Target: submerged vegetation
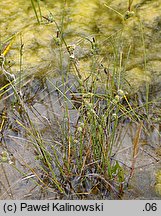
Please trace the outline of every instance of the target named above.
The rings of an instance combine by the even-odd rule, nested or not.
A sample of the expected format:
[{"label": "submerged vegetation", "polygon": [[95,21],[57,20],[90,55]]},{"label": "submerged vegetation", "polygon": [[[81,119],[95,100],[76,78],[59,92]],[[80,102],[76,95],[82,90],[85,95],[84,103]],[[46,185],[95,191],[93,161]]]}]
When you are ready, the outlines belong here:
[{"label": "submerged vegetation", "polygon": [[[121,28],[117,29],[107,37],[103,32],[104,26],[100,27],[90,24],[96,33],[89,35],[85,33],[73,36],[66,26],[69,21],[68,6],[68,1],[62,1],[61,15],[57,21],[53,12],[44,13],[43,7],[45,2],[31,0],[30,5],[32,12],[35,16],[33,26],[37,29],[35,42],[27,54],[25,46],[30,46],[24,36],[32,29],[24,29],[9,36],[1,39],[0,52],[1,81],[0,86],[0,129],[1,149],[0,157],[1,167],[8,186],[2,183],[3,191],[2,198],[7,195],[14,200],[14,194],[3,165],[8,164],[21,175],[20,181],[32,181],[34,185],[28,194],[24,194],[24,198],[34,198],[33,191],[38,188],[50,194],[46,198],[71,199],[122,199],[129,186],[136,169],[136,163],[141,170],[149,164],[143,165],[138,161],[140,149],[144,152],[143,146],[148,145],[147,140],[151,138],[154,130],[159,140],[153,148],[159,152],[161,110],[160,112],[161,99],[156,80],[155,84],[150,82],[149,69],[154,56],[147,54],[147,40],[141,18],[136,12],[137,7],[141,7],[141,3],[133,6],[134,1],[126,1],[123,12],[116,9],[112,6],[110,1],[95,1],[99,6],[116,20],[119,20]],[[39,39],[39,35],[45,28],[49,31],[54,28],[54,35],[50,32],[50,44],[44,43],[43,38]],[[124,141],[130,130],[133,134],[132,143],[128,143],[129,147],[123,147]],[[30,53],[34,60],[41,56],[38,67],[32,64],[33,60],[28,63],[26,59]],[[18,59],[13,66],[9,60],[13,56],[14,49],[18,50]],[[147,153],[153,159],[152,164],[159,162],[159,156]],[[159,172],[157,173],[156,190],[160,195]],[[124,155],[130,147],[130,158],[127,163]],[[128,41],[127,36],[134,34]],[[118,156],[122,151],[123,159]],[[43,53],[47,45],[47,54]],[[157,55],[155,60],[160,61]],[[136,33],[131,29],[135,27]],[[40,47],[38,40],[42,43]],[[157,89],[157,94],[153,89]],[[13,46],[19,41],[18,45]],[[28,73],[29,69],[33,72]],[[43,66],[41,61],[45,62]],[[25,157],[27,151],[27,160]],[[133,64],[134,57],[136,60]]]}]

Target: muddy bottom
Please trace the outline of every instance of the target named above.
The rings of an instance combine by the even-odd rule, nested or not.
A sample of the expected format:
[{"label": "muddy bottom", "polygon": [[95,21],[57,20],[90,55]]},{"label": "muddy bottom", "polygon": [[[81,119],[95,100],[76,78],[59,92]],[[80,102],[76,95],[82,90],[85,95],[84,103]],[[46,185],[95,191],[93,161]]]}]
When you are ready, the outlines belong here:
[{"label": "muddy bottom", "polygon": [[[68,106],[70,119],[71,130],[74,131],[74,127],[79,117],[79,111],[73,108],[71,101],[71,91],[75,91],[77,84],[75,81],[74,76],[70,76],[66,81],[67,85],[63,85],[61,78],[46,79],[42,80],[34,78],[31,78],[26,86],[22,90],[22,95],[24,103],[23,111],[19,103],[15,103],[13,95],[4,100],[4,106],[1,107],[1,112],[3,124],[1,122],[0,147],[0,158],[1,162],[0,177],[0,199],[74,199],[74,196],[61,197],[52,187],[46,178],[47,174],[43,169],[45,169],[39,160],[39,156],[35,149],[38,142],[34,136],[34,127],[42,137],[44,144],[48,146],[49,153],[53,145],[60,147],[62,138],[61,127],[65,120],[65,112],[66,106]],[[112,160],[117,160],[123,167],[128,177],[131,171],[130,179],[126,180],[129,183],[125,187],[122,199],[160,199],[159,195],[155,192],[155,178],[156,172],[161,168],[161,155],[160,150],[161,146],[160,127],[158,123],[149,125],[145,131],[141,133],[136,160],[133,163],[133,144],[136,137],[137,125],[130,122],[120,123],[119,138],[117,146],[113,150]],[[117,198],[107,194],[104,198],[98,194],[93,195],[86,197],[89,199],[113,199]],[[29,119],[33,122],[34,126],[32,130],[27,127]],[[56,174],[58,172],[53,161],[53,168]],[[41,180],[46,181],[46,185],[41,186]],[[21,112],[25,111],[25,115]]]}]

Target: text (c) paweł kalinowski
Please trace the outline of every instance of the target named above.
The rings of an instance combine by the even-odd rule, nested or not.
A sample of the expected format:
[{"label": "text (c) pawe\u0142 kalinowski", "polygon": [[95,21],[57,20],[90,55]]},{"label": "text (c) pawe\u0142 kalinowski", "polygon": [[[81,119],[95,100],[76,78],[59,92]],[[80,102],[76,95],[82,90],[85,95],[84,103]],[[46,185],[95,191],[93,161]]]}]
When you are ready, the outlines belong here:
[{"label": "text (c) pawe\u0142 kalinowski", "polygon": [[89,212],[92,211],[103,211],[103,203],[85,204],[71,204],[68,202],[63,204],[58,202],[56,203],[37,204],[29,204],[24,202],[20,204],[20,210],[21,212],[28,211],[34,212],[41,211],[72,211],[70,212],[75,211]]}]

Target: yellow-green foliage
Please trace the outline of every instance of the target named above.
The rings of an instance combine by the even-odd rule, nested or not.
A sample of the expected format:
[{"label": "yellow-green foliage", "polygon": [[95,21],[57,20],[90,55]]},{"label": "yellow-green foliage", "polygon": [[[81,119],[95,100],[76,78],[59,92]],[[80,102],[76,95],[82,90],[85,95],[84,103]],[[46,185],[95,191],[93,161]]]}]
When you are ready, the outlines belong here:
[{"label": "yellow-green foliage", "polygon": [[[45,73],[56,74],[60,70],[64,72],[69,69],[68,65],[69,59],[64,47],[60,56],[57,36],[58,28],[62,33],[68,45],[72,44],[76,45],[77,58],[79,59],[79,66],[81,73],[88,74],[88,69],[90,65],[89,44],[85,37],[88,37],[91,41],[93,36],[98,43],[98,52],[102,55],[98,61],[107,67],[112,67],[111,60],[115,60],[119,66],[119,71],[126,71],[126,78],[133,88],[139,87],[142,83],[151,79],[149,74],[153,74],[161,60],[159,53],[161,48],[159,41],[160,15],[160,1],[140,1],[142,0],[130,1],[132,3],[129,11],[128,0],[93,0],[55,1],[51,0],[41,1],[37,1],[11,0],[0,0],[1,13],[0,28],[0,43],[16,34],[16,38],[5,58],[12,63],[12,71],[16,72],[19,71],[20,53],[21,40],[23,45],[23,54],[22,69],[28,73],[40,73],[40,75]],[[157,61],[157,65],[152,64],[154,60]],[[35,16],[34,7],[36,11],[38,17]],[[30,2],[34,2],[34,6]],[[53,22],[56,21],[57,25]],[[38,25],[38,19],[40,23]]]},{"label": "yellow-green foliage", "polygon": [[156,174],[156,182],[155,189],[158,195],[159,194],[161,197],[161,170],[159,170]]}]

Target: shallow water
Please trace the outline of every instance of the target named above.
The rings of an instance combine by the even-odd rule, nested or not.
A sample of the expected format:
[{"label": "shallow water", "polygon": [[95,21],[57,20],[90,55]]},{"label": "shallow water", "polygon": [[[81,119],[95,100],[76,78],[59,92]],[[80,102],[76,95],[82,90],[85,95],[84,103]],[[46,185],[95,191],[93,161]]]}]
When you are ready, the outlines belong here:
[{"label": "shallow water", "polygon": [[[12,108],[8,112],[7,120],[4,126],[5,128],[1,136],[1,144],[0,148],[1,156],[1,171],[0,180],[1,184],[0,199],[63,199],[74,199],[74,196],[60,197],[52,187],[46,185],[46,187],[40,188],[41,182],[38,181],[40,176],[45,182],[45,173],[37,157],[37,152],[35,151],[36,139],[14,120],[22,120],[18,112]],[[60,124],[63,124],[65,120],[64,118],[65,108],[64,100],[61,94],[59,95],[56,89],[57,85],[63,93],[63,88],[60,78],[53,78],[45,81],[43,87],[41,79],[36,79],[30,80],[28,86],[23,89],[24,101],[28,99],[25,103],[25,108],[31,120],[36,128],[43,138],[43,142],[52,154],[52,146],[58,150],[61,149],[61,135]],[[156,173],[160,168],[160,155],[159,151],[161,143],[161,138],[159,134],[160,129],[158,124],[154,124],[152,128],[145,132],[142,132],[139,144],[139,150],[135,165],[135,169],[129,183],[128,190],[125,186],[125,191],[122,199],[159,199],[159,195],[155,192],[156,178]],[[133,146],[133,142],[138,125],[126,122],[128,123],[121,123],[117,133],[119,138],[113,151],[114,156],[112,160],[117,160],[125,168],[125,174],[130,172],[132,164]],[[79,114],[78,110],[72,108],[71,104],[68,103],[71,129],[75,127]],[[91,195],[87,197],[90,199],[102,199],[100,194]],[[72,87],[74,87],[74,77],[70,77],[69,82]],[[5,162],[2,160],[3,152],[7,152],[7,158]],[[106,199],[114,199],[115,197],[107,195],[103,198]],[[57,173],[56,168],[53,161],[53,168],[55,173]],[[66,95],[70,100],[70,95],[66,91]],[[77,184],[77,178],[71,184]],[[35,186],[37,181],[40,186]],[[25,126],[27,120],[24,119]],[[40,90],[37,92],[37,87]],[[29,100],[30,96],[32,101]]]}]

